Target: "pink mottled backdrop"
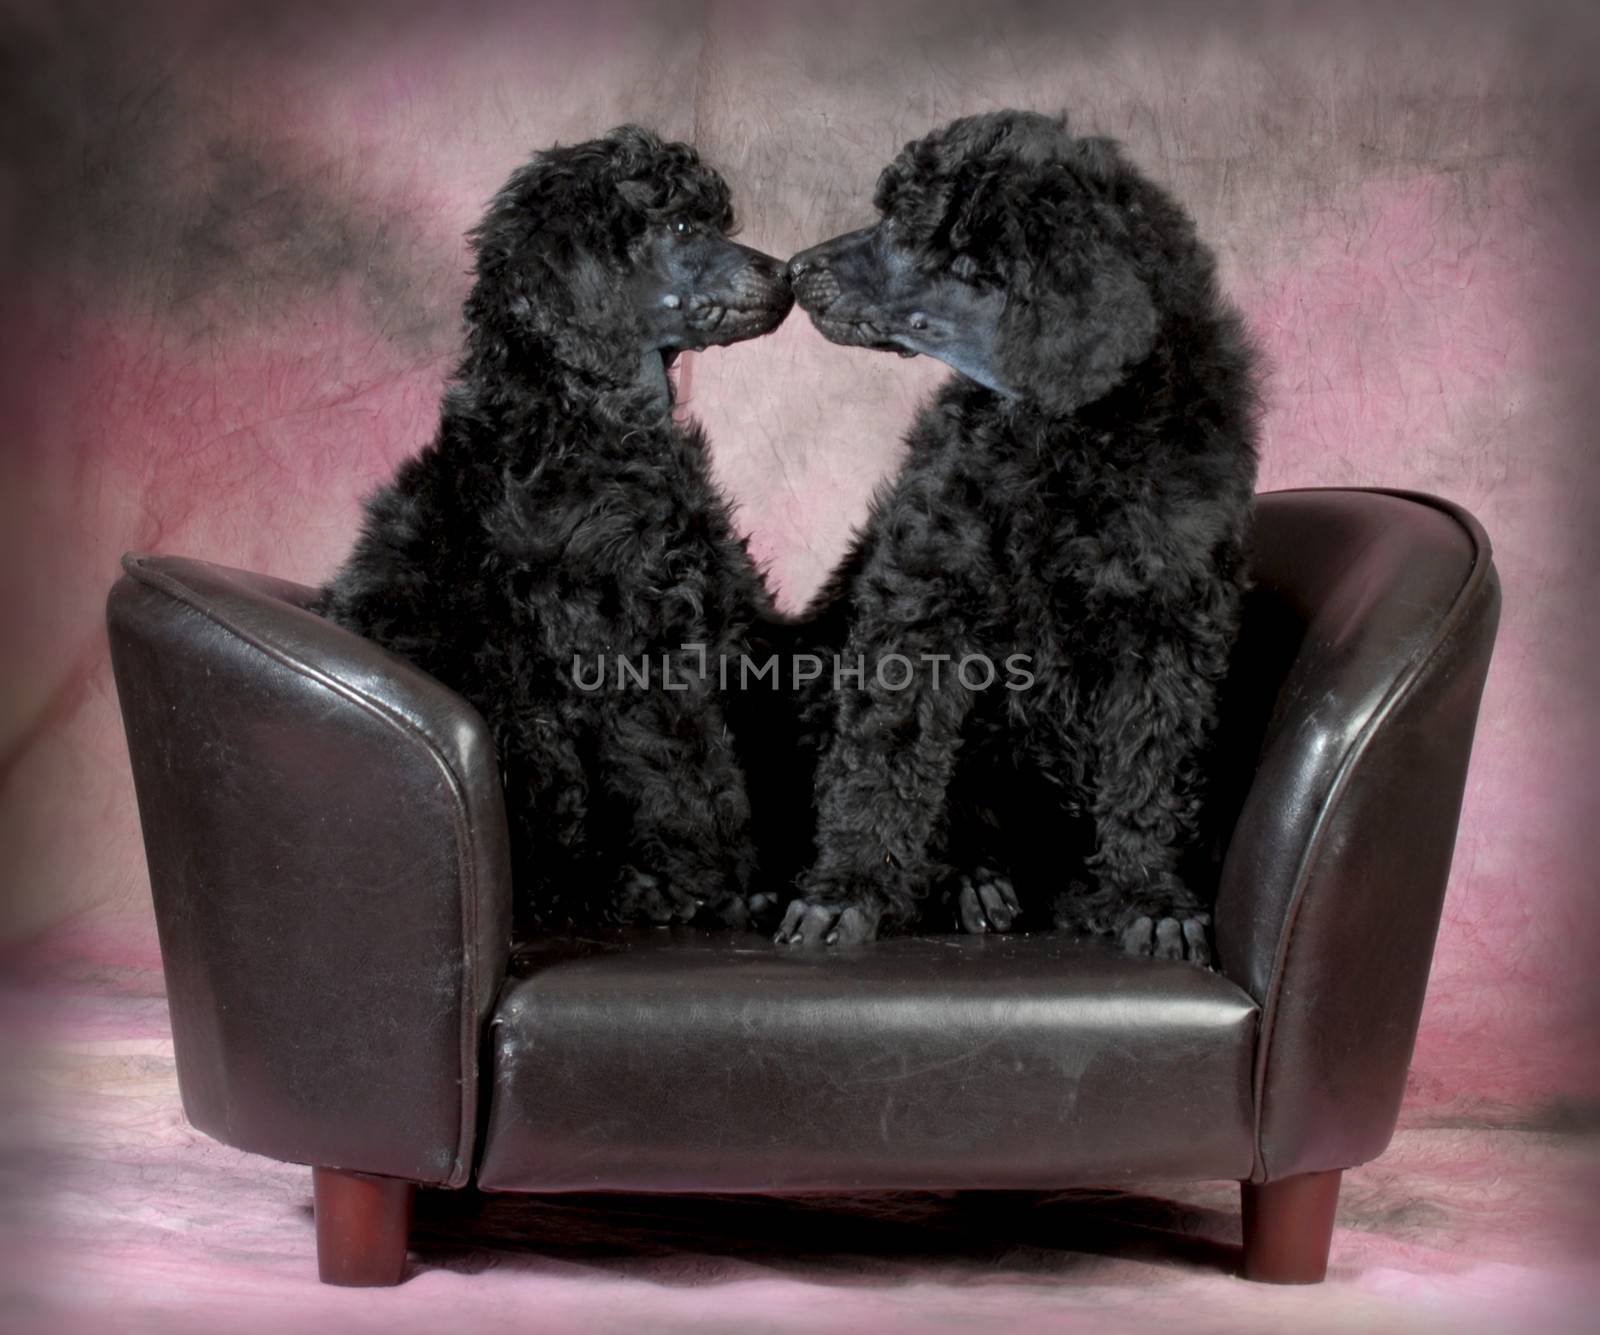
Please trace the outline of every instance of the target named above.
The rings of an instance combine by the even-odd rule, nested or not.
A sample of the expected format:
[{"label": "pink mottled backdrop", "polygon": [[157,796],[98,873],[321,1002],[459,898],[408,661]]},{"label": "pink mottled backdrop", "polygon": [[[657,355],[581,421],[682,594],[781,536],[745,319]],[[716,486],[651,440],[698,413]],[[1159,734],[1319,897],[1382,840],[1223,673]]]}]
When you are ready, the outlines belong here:
[{"label": "pink mottled backdrop", "polygon": [[[19,1329],[153,1329],[408,1328],[515,1319],[533,1301],[550,1330],[1027,1329],[1459,1329],[1558,1328],[1594,1291],[1583,1265],[1595,1221],[1597,862],[1597,481],[1590,418],[1600,412],[1599,97],[1588,88],[1600,27],[1587,9],[1544,0],[1519,4],[800,4],[757,3],[356,5],[151,3],[140,7],[0,3],[0,608],[0,876],[0,1180],[0,1319]],[[956,114],[1004,105],[1068,110],[1079,127],[1114,135],[1193,208],[1270,364],[1263,485],[1380,484],[1435,490],[1474,509],[1495,539],[1506,601],[1401,1138],[1346,1186],[1329,1287],[1320,1295],[1242,1293],[1217,1268],[1238,1225],[1222,1187],[1080,1206],[918,1204],[706,1211],[696,1206],[429,1208],[417,1237],[419,1275],[393,1301],[314,1289],[303,1172],[234,1154],[181,1126],[138,828],[100,615],[124,549],[171,551],[317,582],[349,544],[360,497],[430,435],[465,283],[464,231],[508,170],[534,148],[636,120],[696,142],[732,181],[751,244],[781,254],[868,220],[873,177],[903,141]],[[834,349],[797,320],[766,341],[696,358],[690,394],[756,548],[796,606],[840,551],[936,367]]]},{"label": "pink mottled backdrop", "polygon": [[[1477,512],[1495,541],[1506,600],[1406,1114],[1408,1124],[1566,1125],[1593,1119],[1597,847],[1595,657],[1597,318],[1589,171],[1595,166],[1594,24],[1585,8],[1555,6],[796,6],[718,3],[370,7],[327,18],[314,6],[5,6],[10,40],[0,42],[0,421],[0,560],[5,686],[0,702],[1,937],[19,967],[56,963],[114,972],[151,965],[157,947],[102,623],[101,604],[126,548],[180,553],[316,582],[351,541],[359,497],[429,436],[466,279],[462,235],[499,181],[530,149],[637,120],[696,142],[732,181],[750,244],[781,254],[869,219],[873,177],[903,141],[954,115],[1008,104],[1069,111],[1079,128],[1113,134],[1195,211],[1271,368],[1262,485],[1379,484],[1434,490]],[[791,605],[819,581],[898,452],[897,434],[938,369],[834,348],[796,319],[770,339],[697,359],[691,403],[713,435],[717,467]]]}]

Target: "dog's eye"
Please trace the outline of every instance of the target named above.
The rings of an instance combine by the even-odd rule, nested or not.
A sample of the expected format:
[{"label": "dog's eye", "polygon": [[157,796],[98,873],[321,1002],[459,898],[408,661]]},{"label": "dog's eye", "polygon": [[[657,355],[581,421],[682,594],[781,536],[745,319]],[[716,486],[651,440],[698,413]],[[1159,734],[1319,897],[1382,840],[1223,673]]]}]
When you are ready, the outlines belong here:
[{"label": "dog's eye", "polygon": [[688,221],[680,218],[672,223],[672,228],[673,232],[679,235],[684,235],[690,232],[691,226]]}]

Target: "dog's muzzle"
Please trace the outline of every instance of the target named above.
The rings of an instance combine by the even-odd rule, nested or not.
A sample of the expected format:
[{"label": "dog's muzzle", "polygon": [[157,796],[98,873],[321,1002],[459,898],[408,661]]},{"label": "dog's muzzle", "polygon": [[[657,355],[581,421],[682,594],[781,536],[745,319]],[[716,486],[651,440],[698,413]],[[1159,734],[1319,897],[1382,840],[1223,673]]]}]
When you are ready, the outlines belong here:
[{"label": "dog's muzzle", "polygon": [[743,338],[775,328],[787,314],[793,303],[793,296],[786,282],[767,271],[766,266],[751,263],[735,272],[716,290],[697,293],[690,297],[684,313],[685,323],[693,330],[710,335]]},{"label": "dog's muzzle", "polygon": [[814,316],[823,315],[840,296],[842,291],[837,275],[829,268],[819,266],[807,268],[793,277],[792,283],[795,298],[807,313]]}]

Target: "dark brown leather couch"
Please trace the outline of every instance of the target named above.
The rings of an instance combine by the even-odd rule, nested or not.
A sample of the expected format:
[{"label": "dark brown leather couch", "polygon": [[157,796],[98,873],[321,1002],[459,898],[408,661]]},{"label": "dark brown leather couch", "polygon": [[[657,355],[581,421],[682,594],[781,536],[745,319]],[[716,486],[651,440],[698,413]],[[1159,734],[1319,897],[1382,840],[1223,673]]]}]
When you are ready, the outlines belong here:
[{"label": "dark brown leather couch", "polygon": [[1487,539],[1469,514],[1429,496],[1327,489],[1260,497],[1251,601],[1225,715],[1237,811],[1216,909],[1217,971],[1126,957],[1052,936],[892,938],[847,956],[776,949],[757,937],[661,930],[513,948],[504,814],[496,759],[482,721],[463,700],[405,662],[305,610],[309,589],[175,557],[129,556],[107,611],[161,940],[184,1110],[195,1127],[234,1147],[314,1167],[322,1277],[347,1284],[398,1281],[415,1186],[549,1192],[585,1190],[761,1192],[888,1188],[1055,1188],[1161,1177],[1242,1181],[1246,1275],[1300,1282],[1323,1276],[1341,1171],[1382,1153],[1394,1129],[1428,973],[1500,596]]}]

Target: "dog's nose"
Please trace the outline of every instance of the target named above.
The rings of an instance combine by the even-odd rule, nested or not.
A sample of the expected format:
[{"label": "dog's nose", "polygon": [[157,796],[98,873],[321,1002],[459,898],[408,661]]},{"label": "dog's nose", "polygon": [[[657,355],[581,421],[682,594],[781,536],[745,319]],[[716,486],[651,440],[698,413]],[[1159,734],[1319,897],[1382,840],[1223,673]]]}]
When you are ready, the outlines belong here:
[{"label": "dog's nose", "polygon": [[802,252],[789,260],[787,268],[788,277],[791,284],[797,281],[804,275],[814,269],[826,267],[825,259],[811,252]]}]

